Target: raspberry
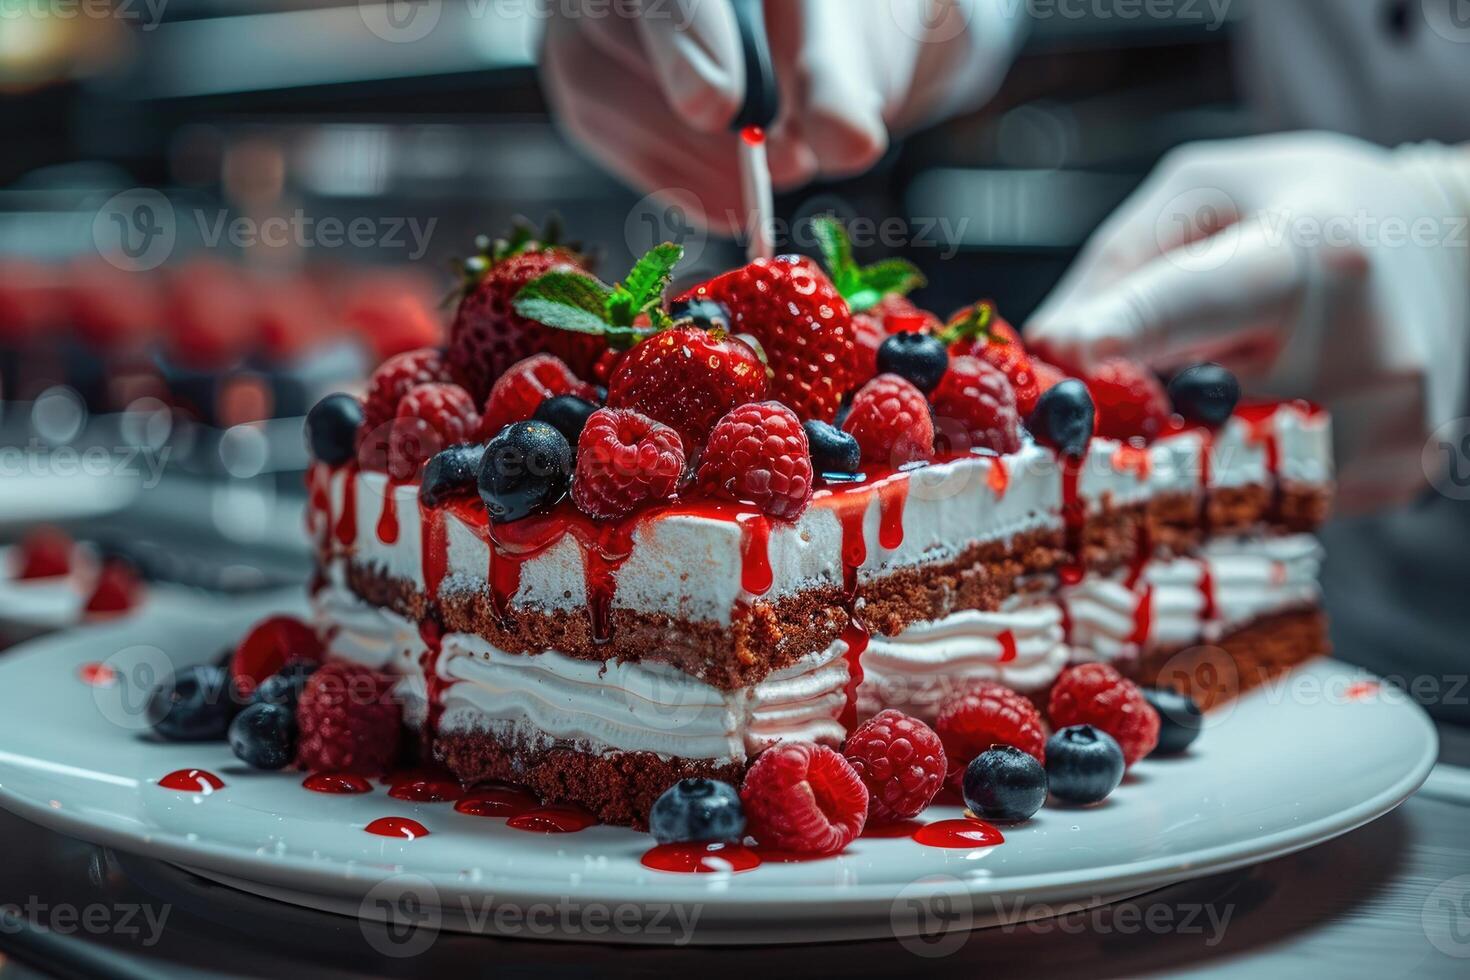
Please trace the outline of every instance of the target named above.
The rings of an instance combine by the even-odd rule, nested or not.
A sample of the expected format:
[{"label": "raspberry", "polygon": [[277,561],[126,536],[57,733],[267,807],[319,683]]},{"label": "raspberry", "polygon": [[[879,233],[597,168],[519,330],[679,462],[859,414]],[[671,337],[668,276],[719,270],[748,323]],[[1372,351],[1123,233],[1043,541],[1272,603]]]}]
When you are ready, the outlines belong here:
[{"label": "raspberry", "polygon": [[894,374],[879,375],[860,389],[854,398],[851,410],[842,427],[858,440],[864,461],[897,467],[911,462],[931,458],[934,447],[934,428],[928,404],[922,393],[909,382]]},{"label": "raspberry", "polygon": [[970,686],[961,694],[944,702],[934,725],[943,743],[951,768],[951,781],[961,775],[971,760],[994,745],[1010,745],[1045,763],[1045,737],[1041,716],[1030,700],[1009,688],[993,682],[980,682]]},{"label": "raspberry", "polygon": [[1095,405],[1097,415],[1096,434],[1101,437],[1123,441],[1138,438],[1150,440],[1157,436],[1167,422],[1172,411],[1167,393],[1158,379],[1140,364],[1121,358],[1112,358],[1101,363],[1086,383]]},{"label": "raspberry", "polygon": [[401,735],[402,707],[392,694],[393,678],[363,666],[343,661],[328,663],[312,674],[301,693],[296,714],[299,733],[296,764],[304,769],[375,774],[386,771],[397,759]]},{"label": "raspberry", "polygon": [[943,335],[950,344],[951,356],[973,356],[1001,370],[1011,383],[1020,416],[1027,419],[1034,410],[1040,392],[1032,361],[1015,329],[996,312],[993,304],[987,301],[961,311],[952,318]]},{"label": "raspberry", "polygon": [[1004,373],[986,362],[967,356],[951,358],[950,366],[933,396],[933,406],[938,428],[948,439],[950,453],[963,453],[974,447],[1004,454],[1017,452],[1021,445],[1021,425],[1014,392]]},{"label": "raspberry", "polygon": [[470,393],[456,384],[434,383],[414,387],[400,402],[397,415],[390,429],[387,463],[390,477],[397,480],[411,480],[416,476],[421,466],[440,451],[450,446],[475,441],[480,431],[481,420]]},{"label": "raspberry", "polygon": [[640,342],[621,359],[609,385],[608,406],[635,410],[676,429],[691,455],[698,455],[718,420],[737,406],[767,397],[767,372],[755,351],[743,341],[695,326],[666,329]]},{"label": "raspberry", "polygon": [[875,823],[891,822],[916,816],[928,806],[943,786],[947,773],[946,756],[940,738],[929,726],[894,709],[886,709],[864,723],[850,734],[843,753],[869,790],[869,820]]},{"label": "raspberry", "polygon": [[598,395],[591,386],[580,381],[565,363],[550,354],[538,354],[513,365],[494,384],[485,407],[482,434],[484,440],[492,438],[508,425],[531,419],[542,402],[549,397],[570,394],[596,403]]},{"label": "raspberry", "polygon": [[864,829],[869,803],[868,791],[859,775],[845,759],[832,749],[805,742],[781,742],[763,752],[747,772],[740,793],[747,820],[747,831],[765,846],[802,853],[835,854],[844,849]]},{"label": "raspberry", "polygon": [[837,289],[815,262],[800,256],[780,256],[773,259],[760,259],[746,267],[724,274],[677,299],[676,304],[705,299],[720,302],[731,312],[731,333],[752,335],[760,343],[775,374],[770,385],[770,395],[793,408],[801,419],[834,420],[843,396],[859,379],[859,359],[853,343],[850,308]]},{"label": "raspberry", "polygon": [[321,641],[311,626],[290,616],[276,616],[265,619],[254,626],[239,643],[231,660],[230,671],[235,687],[247,696],[262,682],[278,672],[291,660],[321,661],[323,653]]},{"label": "raspberry", "polygon": [[1094,663],[1075,666],[1063,672],[1050,691],[1048,714],[1054,729],[1088,723],[1112,736],[1123,750],[1125,761],[1130,766],[1149,754],[1158,744],[1160,725],[1159,715],[1147,702],[1139,688],[1107,664]]},{"label": "raspberry", "polygon": [[685,462],[683,446],[678,433],[669,427],[631,410],[601,409],[591,415],[578,440],[576,470],[572,490],[573,501],[583,512],[595,518],[608,519],[628,515],[646,502],[666,499],[675,493]]},{"label": "raspberry", "polygon": [[769,516],[792,520],[804,510],[813,494],[813,470],[807,435],[794,411],[777,402],[746,404],[726,414],[714,428],[698,472],[698,485],[710,494],[753,503]]},{"label": "raspberry", "polygon": [[386,427],[397,415],[400,401],[418,385],[451,381],[450,370],[441,352],[432,348],[424,348],[394,356],[383,362],[373,373],[368,383],[363,408],[363,421],[359,436],[359,446],[370,439],[387,439]]}]

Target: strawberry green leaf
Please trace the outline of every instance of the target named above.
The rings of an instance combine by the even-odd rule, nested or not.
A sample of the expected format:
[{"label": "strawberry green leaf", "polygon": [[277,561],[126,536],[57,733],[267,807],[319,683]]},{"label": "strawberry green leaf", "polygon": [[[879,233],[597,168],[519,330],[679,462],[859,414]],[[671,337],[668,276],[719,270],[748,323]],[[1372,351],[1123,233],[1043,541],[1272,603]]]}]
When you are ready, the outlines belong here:
[{"label": "strawberry green leaf", "polygon": [[610,332],[611,324],[606,316],[613,294],[604,284],[584,274],[568,272],[551,272],[527,284],[516,296],[513,306],[520,315],[550,327],[582,333],[601,335]]},{"label": "strawberry green leaf", "polygon": [[947,345],[963,340],[977,340],[984,339],[988,341],[1003,342],[1003,338],[992,335],[991,329],[995,316],[995,305],[988,301],[983,301],[974,305],[957,316],[938,335],[940,340]]}]

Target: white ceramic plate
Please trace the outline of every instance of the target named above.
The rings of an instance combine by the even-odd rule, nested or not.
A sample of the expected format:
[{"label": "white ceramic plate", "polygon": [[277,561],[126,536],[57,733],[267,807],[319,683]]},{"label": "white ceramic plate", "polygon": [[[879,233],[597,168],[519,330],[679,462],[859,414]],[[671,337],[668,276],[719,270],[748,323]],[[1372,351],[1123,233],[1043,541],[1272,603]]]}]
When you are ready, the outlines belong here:
[{"label": "white ceramic plate", "polygon": [[[303,790],[300,774],[254,772],[237,763],[223,744],[163,745],[141,730],[144,692],[161,670],[212,659],[267,610],[303,611],[299,598],[279,596],[248,602],[156,606],[129,620],[40,640],[0,660],[0,712],[8,732],[0,749],[0,805],[67,834],[177,863],[237,887],[313,907],[422,927],[384,933],[412,936],[435,929],[487,929],[524,935],[609,942],[792,942],[924,934],[1054,913],[1275,857],[1342,834],[1390,810],[1420,787],[1436,757],[1436,733],[1422,710],[1343,664],[1320,661],[1246,698],[1214,719],[1188,758],[1143,762],[1105,805],[1086,810],[1045,807],[1028,825],[1006,830],[1005,844],[974,850],[929,849],[907,839],[860,839],[838,858],[794,864],[768,864],[742,874],[667,874],[640,865],[651,838],[625,829],[598,826],[575,834],[545,835],[511,830],[501,820],[458,814],[450,804],[415,804],[393,799],[380,787],[362,796],[328,796]],[[211,770],[225,787],[205,796],[157,786],[167,772],[190,767]],[[431,832],[416,840],[391,839],[363,832],[369,821],[389,815],[413,818]],[[114,672],[111,685],[88,685],[79,678],[98,660]],[[958,809],[933,808],[925,819],[960,816]]]}]

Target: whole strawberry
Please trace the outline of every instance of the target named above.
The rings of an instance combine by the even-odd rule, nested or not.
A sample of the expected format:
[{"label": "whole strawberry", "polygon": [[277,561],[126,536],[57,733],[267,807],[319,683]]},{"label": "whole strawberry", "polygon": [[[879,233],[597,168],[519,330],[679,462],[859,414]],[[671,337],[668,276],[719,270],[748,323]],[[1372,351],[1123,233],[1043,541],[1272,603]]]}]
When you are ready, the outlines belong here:
[{"label": "whole strawberry", "polygon": [[697,475],[701,489],[716,496],[755,503],[765,514],[784,519],[793,519],[804,510],[813,493],[813,470],[807,435],[795,412],[778,402],[744,404],[723,417],[714,428]]},{"label": "whole strawberry", "polygon": [[298,700],[297,715],[299,733],[296,764],[303,769],[379,774],[387,770],[397,759],[401,737],[402,707],[393,693],[394,679],[363,666],[343,661],[327,663],[310,676]]},{"label": "whole strawberry", "polygon": [[932,397],[933,411],[939,436],[943,437],[950,453],[962,453],[974,448],[1005,454],[1017,452],[1021,445],[1021,424],[1013,389],[1001,370],[977,358],[962,356],[951,358],[950,367]]},{"label": "whole strawberry", "polygon": [[464,263],[465,290],[452,325],[447,353],[449,362],[477,399],[485,398],[495,380],[514,364],[540,352],[550,352],[566,362],[580,376],[587,376],[607,343],[597,336],[555,329],[521,315],[514,307],[514,299],[527,284],[553,271],[585,275],[585,260],[573,250],[540,241],[532,228],[519,225],[510,238],[492,242],[479,239],[480,253]]},{"label": "whole strawberry", "polygon": [[769,394],[794,409],[802,419],[834,420],[845,393],[856,384],[860,371],[847,302],[814,261],[797,255],[760,260],[715,278],[684,295],[676,301],[715,300],[730,310],[733,333],[752,335],[759,343],[774,374]]},{"label": "whole strawberry", "polygon": [[643,504],[669,498],[675,491],[684,468],[685,456],[679,434],[671,428],[631,410],[600,409],[589,418],[578,440],[576,468],[572,491],[573,500],[580,510],[594,518],[611,519],[630,514]]},{"label": "whole strawberry", "polygon": [[717,421],[736,406],[763,400],[767,394],[767,371],[754,349],[741,340],[695,326],[675,326],[643,340],[621,359],[609,385],[608,407],[635,410],[674,428],[693,455],[701,451]]},{"label": "whole strawberry", "polygon": [[1112,358],[1102,362],[1085,381],[1096,407],[1096,432],[1098,436],[1125,442],[1135,438],[1150,440],[1157,436],[1167,423],[1172,412],[1170,400],[1162,384],[1155,375],[1141,364],[1122,358]]},{"label": "whole strawberry", "polygon": [[997,314],[993,305],[987,300],[958,313],[939,335],[949,345],[951,356],[973,356],[999,368],[1007,377],[1015,394],[1018,409],[1022,418],[1030,417],[1040,396],[1040,388],[1032,361],[1015,329]]}]

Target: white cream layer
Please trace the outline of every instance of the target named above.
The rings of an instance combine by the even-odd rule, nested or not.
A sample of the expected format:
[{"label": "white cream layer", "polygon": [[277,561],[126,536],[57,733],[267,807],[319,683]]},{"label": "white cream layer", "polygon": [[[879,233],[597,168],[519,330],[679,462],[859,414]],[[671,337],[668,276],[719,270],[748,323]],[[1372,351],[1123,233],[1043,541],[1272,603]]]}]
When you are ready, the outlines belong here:
[{"label": "white cream layer", "polygon": [[[1321,546],[1313,536],[1304,534],[1274,537],[1227,537],[1208,540],[1200,557],[1150,561],[1132,588],[1128,587],[1126,570],[1107,577],[1088,575],[1081,583],[1061,590],[1072,623],[1072,644],[1080,656],[1109,660],[1137,656],[1141,647],[1166,649],[1216,641],[1226,632],[1273,613],[1316,605],[1320,600],[1318,577],[1322,556]],[[1138,643],[1139,620],[1146,600],[1148,606],[1142,645]],[[1210,594],[1214,604],[1214,617],[1205,619]]]},{"label": "white cream layer", "polygon": [[[909,483],[902,513],[902,541],[895,549],[881,546],[882,507],[877,487],[819,492],[810,507],[794,523],[772,522],[767,548],[773,584],[763,597],[776,600],[814,587],[843,585],[842,522],[837,514],[852,492],[866,497],[861,520],[866,559],[857,571],[858,581],[869,581],[901,568],[951,560],[969,546],[1062,527],[1063,477],[1053,453],[1029,443],[1018,453],[1003,457],[974,456],[913,470],[890,478]],[[729,624],[734,608],[755,598],[742,587],[743,530],[733,521],[672,513],[640,524],[634,532],[632,553],[618,571],[612,606],[688,620]],[[1284,403],[1260,429],[1234,418],[1213,438],[1209,485],[1215,487],[1272,483],[1264,434],[1276,440],[1280,461],[1278,477],[1284,482],[1327,484],[1332,478],[1329,419],[1322,414]],[[1077,485],[1090,510],[1139,502],[1161,493],[1199,490],[1201,436],[1187,432],[1162,438],[1148,448],[1146,466],[1110,440],[1093,440]],[[416,484],[391,485],[383,474],[361,473],[355,478],[356,536],[351,548],[357,560],[383,568],[393,576],[422,584],[421,528]],[[583,551],[569,535],[523,564],[513,606],[551,611],[577,611],[587,606]],[[442,589],[484,590],[491,556],[479,532],[446,511],[447,570]],[[317,468],[312,478],[326,480],[331,515],[340,515],[348,474]],[[396,498],[398,537],[392,544],[381,541],[376,531],[388,491]],[[324,516],[312,513],[308,524],[319,533]],[[1005,480],[994,479],[997,465],[1005,470]]]},{"label": "white cream layer", "polygon": [[1027,694],[1048,687],[1066,665],[1071,655],[1065,638],[1061,606],[1049,595],[1040,594],[1016,596],[997,612],[961,611],[938,621],[913,623],[895,638],[874,634],[860,661],[865,676],[859,690],[859,712],[866,716],[890,706],[932,722],[943,700],[972,681],[995,681]]},{"label": "white cream layer", "polygon": [[[439,731],[469,730],[510,731],[588,750],[646,751],[665,756],[720,760],[743,759],[782,739],[840,743],[845,732],[837,720],[844,706],[848,673],[842,641],[746,688],[724,692],[665,664],[580,661],[554,651],[537,654],[506,654],[479,636],[452,632],[443,636],[435,670],[443,685]],[[416,625],[392,611],[366,603],[338,582],[330,582],[313,597],[314,613],[332,655],[401,676],[396,689],[412,726],[422,726],[427,702],[424,670],[428,649]]]}]

